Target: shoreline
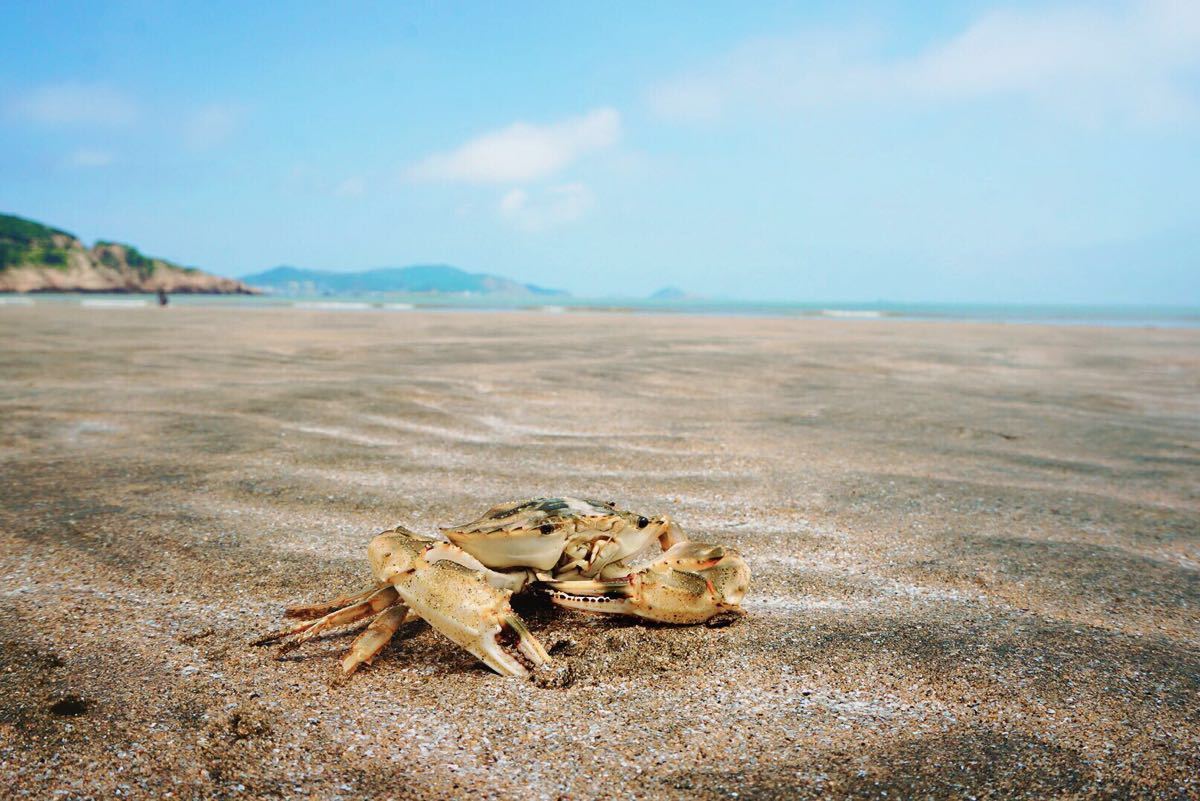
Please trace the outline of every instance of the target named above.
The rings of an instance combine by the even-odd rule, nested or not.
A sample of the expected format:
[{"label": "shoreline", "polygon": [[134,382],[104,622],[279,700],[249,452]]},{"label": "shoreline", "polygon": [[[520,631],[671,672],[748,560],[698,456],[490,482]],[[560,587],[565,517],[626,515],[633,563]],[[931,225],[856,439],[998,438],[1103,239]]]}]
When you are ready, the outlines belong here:
[{"label": "shoreline", "polygon": [[[980,323],[1019,325],[1078,326],[1110,328],[1200,328],[1200,306],[1117,306],[1020,304],[852,303],[773,303],[730,301],[655,302],[647,300],[563,298],[544,303],[525,298],[502,297],[492,298],[400,294],[394,295],[301,296],[190,293],[171,294],[173,306],[186,307],[248,309],[289,309],[334,312],[446,312],[568,314],[618,314],[648,316],[814,320]],[[135,307],[141,299],[154,306],[154,294],[130,292],[40,292],[32,293],[0,293],[0,307],[53,304],[103,305],[104,300],[129,301],[120,305]]]}]

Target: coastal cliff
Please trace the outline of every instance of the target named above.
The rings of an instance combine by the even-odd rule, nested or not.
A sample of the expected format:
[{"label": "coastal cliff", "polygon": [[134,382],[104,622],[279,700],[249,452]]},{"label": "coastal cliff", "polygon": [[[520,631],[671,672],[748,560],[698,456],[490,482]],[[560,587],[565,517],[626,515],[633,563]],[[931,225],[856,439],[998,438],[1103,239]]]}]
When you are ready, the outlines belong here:
[{"label": "coastal cliff", "polygon": [[152,293],[160,290],[170,293],[227,294],[259,294],[257,290],[238,280],[214,275],[157,258],[147,257],[132,246],[101,240],[89,249],[73,234],[16,216],[0,214],[0,292],[113,292]]}]

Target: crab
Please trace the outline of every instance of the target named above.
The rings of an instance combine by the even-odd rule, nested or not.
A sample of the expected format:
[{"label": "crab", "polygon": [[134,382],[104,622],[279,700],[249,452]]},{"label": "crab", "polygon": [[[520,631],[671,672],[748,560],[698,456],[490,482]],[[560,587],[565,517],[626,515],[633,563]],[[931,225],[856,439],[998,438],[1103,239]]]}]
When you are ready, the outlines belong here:
[{"label": "crab", "polygon": [[[737,615],[751,575],[739,553],[727,547],[689,541],[667,514],[651,518],[616,508],[615,503],[564,497],[540,498],[497,505],[471,523],[441,529],[447,540],[423,536],[400,526],[378,534],[366,549],[376,582],[364,590],[323,603],[290,607],[284,614],[303,621],[257,640],[256,645],[285,640],[285,648],[293,648],[332,628],[355,623],[366,626],[340,662],[345,676],[372,662],[406,620],[418,617],[502,676],[525,677],[551,663],[551,657],[510,606],[510,595],[526,590],[538,591],[559,607],[587,612],[629,615],[669,624],[700,624],[718,616]],[[646,565],[633,561],[655,543],[663,552]]]}]

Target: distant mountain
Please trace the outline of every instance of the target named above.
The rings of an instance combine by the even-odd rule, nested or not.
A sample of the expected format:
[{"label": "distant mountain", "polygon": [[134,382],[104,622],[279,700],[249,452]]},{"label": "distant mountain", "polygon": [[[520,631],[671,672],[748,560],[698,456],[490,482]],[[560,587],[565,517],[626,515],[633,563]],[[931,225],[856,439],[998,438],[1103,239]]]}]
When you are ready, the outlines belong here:
[{"label": "distant mountain", "polygon": [[456,293],[561,296],[567,292],[517,282],[502,277],[479,273],[470,273],[449,265],[419,265],[397,268],[384,268],[353,272],[338,272],[303,269],[289,266],[281,266],[256,274],[244,276],[242,280],[251,285],[275,292],[294,294],[345,294],[383,292],[422,293]]},{"label": "distant mountain", "polygon": [[700,297],[687,292],[677,287],[671,286],[660,289],[649,296],[649,300],[662,301],[669,301],[692,300],[696,299]]},{"label": "distant mountain", "polygon": [[172,293],[254,294],[254,290],[239,281],[209,274],[193,268],[180,266],[164,260],[145,256],[132,246],[99,240],[90,250],[75,236],[67,232],[16,216],[0,214],[0,292],[155,292],[161,290]]}]

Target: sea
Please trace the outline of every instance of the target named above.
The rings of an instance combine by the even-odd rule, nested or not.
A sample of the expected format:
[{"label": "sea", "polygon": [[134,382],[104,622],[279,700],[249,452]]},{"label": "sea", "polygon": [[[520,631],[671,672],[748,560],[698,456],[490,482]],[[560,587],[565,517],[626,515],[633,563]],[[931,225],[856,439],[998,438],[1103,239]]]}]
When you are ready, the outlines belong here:
[{"label": "sea", "polygon": [[[399,313],[417,310],[453,313],[474,312],[534,312],[546,314],[605,313],[669,314],[816,319],[869,322],[881,320],[946,321],[970,321],[999,323],[1168,328],[1200,327],[1200,306],[945,303],[808,301],[802,302],[687,299],[672,300],[481,295],[372,293],[357,295],[325,295],[303,296],[278,294],[254,296],[216,295],[171,295],[168,303],[180,307],[222,307],[377,313]],[[2,294],[0,307],[65,304],[97,309],[132,309],[158,306],[155,295],[88,293]]]}]

